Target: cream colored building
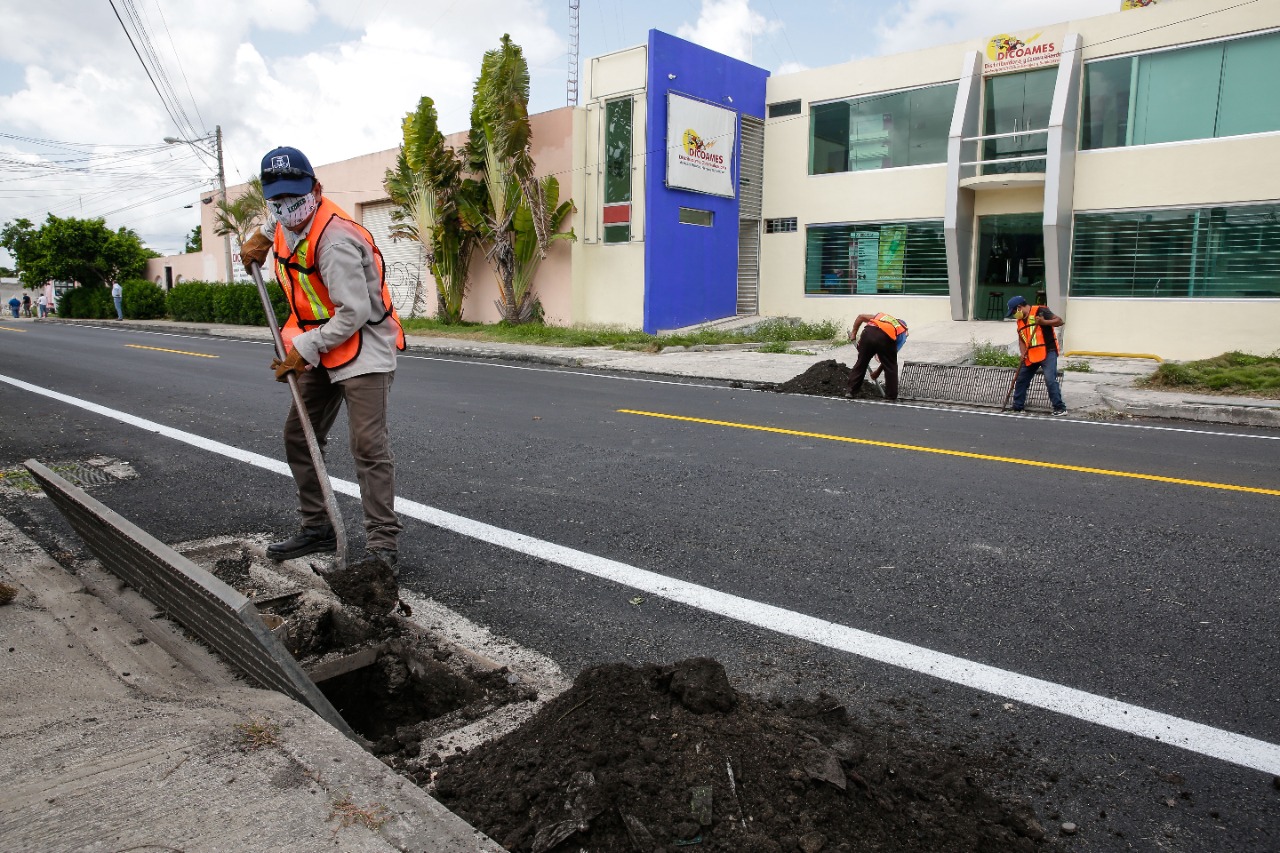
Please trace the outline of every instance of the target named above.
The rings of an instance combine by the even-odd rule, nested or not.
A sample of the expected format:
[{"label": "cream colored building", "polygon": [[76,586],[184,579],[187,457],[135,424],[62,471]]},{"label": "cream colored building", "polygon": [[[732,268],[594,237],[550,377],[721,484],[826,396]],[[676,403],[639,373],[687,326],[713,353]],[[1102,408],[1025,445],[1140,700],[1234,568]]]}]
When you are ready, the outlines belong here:
[{"label": "cream colored building", "polygon": [[817,320],[883,309],[917,326],[943,321],[979,323],[1004,317],[1006,300],[1018,294],[1064,315],[1063,340],[1066,351],[1150,353],[1169,358],[1199,358],[1234,349],[1267,354],[1280,348],[1280,86],[1280,1],[1226,6],[1211,0],[1165,0],[1148,7],[1007,34],[979,34],[969,42],[775,77],[768,80],[763,235],[760,256],[760,313]]}]

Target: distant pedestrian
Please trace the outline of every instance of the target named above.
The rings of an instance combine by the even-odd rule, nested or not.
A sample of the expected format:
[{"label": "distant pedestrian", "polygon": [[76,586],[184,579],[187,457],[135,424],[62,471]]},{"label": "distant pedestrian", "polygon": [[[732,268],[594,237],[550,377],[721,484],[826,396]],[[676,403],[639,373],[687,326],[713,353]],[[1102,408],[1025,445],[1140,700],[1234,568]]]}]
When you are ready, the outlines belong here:
[{"label": "distant pedestrian", "polygon": [[122,300],[123,294],[121,283],[117,282],[112,286],[111,293],[117,315],[117,320],[123,320]]},{"label": "distant pedestrian", "polygon": [[31,311],[31,300],[29,294],[24,293],[22,297],[22,316],[29,318],[32,316]]},{"label": "distant pedestrian", "polygon": [[1057,371],[1058,343],[1054,329],[1063,325],[1064,321],[1053,313],[1047,306],[1030,306],[1022,296],[1014,296],[1007,303],[1007,317],[1016,317],[1018,338],[1022,362],[1015,380],[1012,411],[1023,412],[1030,383],[1038,369],[1042,371],[1055,417],[1067,414],[1067,410],[1061,394]]},{"label": "distant pedestrian", "polygon": [[47,296],[42,292],[37,299],[38,316],[42,319],[46,317],[48,312],[48,305]]},{"label": "distant pedestrian", "polygon": [[[880,366],[873,375],[873,380],[882,370],[885,376],[885,399],[896,400],[898,396],[898,353],[905,343],[908,335],[907,325],[899,319],[882,312],[874,314],[861,314],[855,320],[849,339],[857,341],[858,358],[851,372],[846,396],[855,397],[860,391],[872,358],[879,358]],[[858,333],[863,325],[867,326],[859,338]]]},{"label": "distant pedestrian", "polygon": [[13,296],[7,303],[14,319],[19,318],[21,303],[17,296]]}]

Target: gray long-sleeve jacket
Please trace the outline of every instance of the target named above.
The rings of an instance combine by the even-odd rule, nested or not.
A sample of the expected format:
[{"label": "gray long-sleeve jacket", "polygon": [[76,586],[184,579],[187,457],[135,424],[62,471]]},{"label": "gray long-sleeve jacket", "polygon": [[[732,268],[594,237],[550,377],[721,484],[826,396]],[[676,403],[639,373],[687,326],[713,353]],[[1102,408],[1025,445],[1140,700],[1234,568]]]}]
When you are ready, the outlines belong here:
[{"label": "gray long-sleeve jacket", "polygon": [[[364,374],[393,372],[396,367],[397,327],[390,317],[375,325],[371,323],[384,315],[380,280],[372,248],[355,227],[343,219],[334,219],[322,233],[319,245],[312,250],[319,260],[319,272],[336,310],[330,320],[295,337],[293,345],[309,364],[319,366],[321,354],[335,348],[356,333],[363,334],[359,354],[347,365],[329,370],[330,380],[336,382]],[[267,237],[274,237],[275,221],[268,221],[262,228]],[[314,219],[308,229],[319,229],[323,224]]]}]

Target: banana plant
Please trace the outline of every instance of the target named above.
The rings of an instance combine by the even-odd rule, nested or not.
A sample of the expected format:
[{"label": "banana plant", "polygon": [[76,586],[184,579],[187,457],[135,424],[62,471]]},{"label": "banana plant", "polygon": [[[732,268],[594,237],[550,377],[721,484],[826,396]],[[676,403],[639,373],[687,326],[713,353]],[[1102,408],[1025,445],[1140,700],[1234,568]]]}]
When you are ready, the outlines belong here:
[{"label": "banana plant", "polygon": [[469,192],[474,192],[473,183],[463,178],[463,163],[457,151],[446,145],[438,126],[438,116],[431,97],[422,97],[415,111],[406,115],[402,124],[403,140],[395,168],[386,172],[384,186],[397,207],[394,216],[393,238],[418,240],[423,246],[428,268],[435,280],[437,295],[437,319],[449,324],[461,323],[463,317],[463,306],[469,282],[469,262],[479,237],[461,217],[460,207]]}]

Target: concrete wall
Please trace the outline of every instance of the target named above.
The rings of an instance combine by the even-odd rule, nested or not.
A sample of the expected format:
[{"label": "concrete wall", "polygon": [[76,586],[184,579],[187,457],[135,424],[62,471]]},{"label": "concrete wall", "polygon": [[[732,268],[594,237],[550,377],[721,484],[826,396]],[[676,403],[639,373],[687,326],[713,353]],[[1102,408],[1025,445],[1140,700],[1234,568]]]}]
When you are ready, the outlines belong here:
[{"label": "concrete wall", "polygon": [[[645,278],[645,177],[649,162],[645,147],[648,118],[645,96],[648,45],[631,48],[588,60],[584,84],[585,103],[575,112],[573,130],[573,185],[577,208],[573,226],[580,239],[572,247],[572,321],[576,324],[639,328],[643,322]],[[605,100],[627,96],[633,97],[633,133],[631,243],[604,245],[602,218],[604,147],[603,117]]]}]

